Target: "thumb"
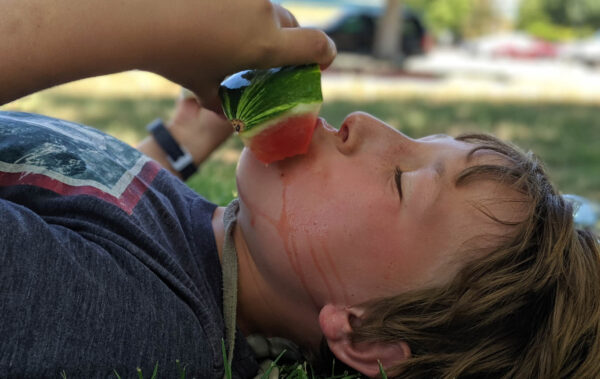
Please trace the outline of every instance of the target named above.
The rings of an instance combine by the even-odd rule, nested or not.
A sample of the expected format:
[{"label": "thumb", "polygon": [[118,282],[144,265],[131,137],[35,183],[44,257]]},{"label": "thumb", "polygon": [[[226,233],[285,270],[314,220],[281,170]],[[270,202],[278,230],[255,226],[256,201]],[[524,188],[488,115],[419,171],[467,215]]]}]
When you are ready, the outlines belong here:
[{"label": "thumb", "polygon": [[283,40],[281,44],[282,48],[271,57],[275,61],[278,66],[298,64],[318,63],[322,69],[327,68],[333,61],[337,53],[335,43],[321,30],[310,28],[282,28],[281,31]]}]

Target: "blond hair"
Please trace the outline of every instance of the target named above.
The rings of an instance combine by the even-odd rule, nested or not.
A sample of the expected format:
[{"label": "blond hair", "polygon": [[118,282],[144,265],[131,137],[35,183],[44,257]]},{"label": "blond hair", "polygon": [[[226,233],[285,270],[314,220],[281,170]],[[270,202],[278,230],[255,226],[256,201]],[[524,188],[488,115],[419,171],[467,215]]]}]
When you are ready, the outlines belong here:
[{"label": "blond hair", "polygon": [[574,228],[572,208],[551,185],[541,164],[533,154],[522,152],[515,147],[488,135],[472,134],[460,136],[456,139],[475,144],[469,156],[480,150],[492,150],[508,160],[506,165],[475,165],[464,170],[456,179],[456,186],[462,186],[476,180],[494,180],[511,187],[524,196],[527,205],[524,220],[505,221],[488,214],[494,221],[514,228],[511,237],[467,263],[446,286],[417,290],[387,298],[374,300],[364,304],[366,312],[354,329],[352,339],[356,342],[366,341],[389,342],[406,341],[411,348],[412,357],[389,370],[388,375],[399,375],[403,378],[489,378],[600,378],[600,250],[597,238],[589,231]]}]

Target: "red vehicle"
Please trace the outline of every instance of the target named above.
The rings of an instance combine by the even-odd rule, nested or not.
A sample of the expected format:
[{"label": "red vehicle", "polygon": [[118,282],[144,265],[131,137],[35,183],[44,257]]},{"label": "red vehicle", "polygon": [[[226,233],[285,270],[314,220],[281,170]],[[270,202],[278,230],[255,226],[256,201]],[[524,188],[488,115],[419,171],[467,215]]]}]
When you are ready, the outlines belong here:
[{"label": "red vehicle", "polygon": [[510,45],[500,46],[492,52],[492,55],[497,56],[504,56],[514,58],[553,58],[557,56],[558,52],[556,47],[552,44],[548,42],[539,40],[533,40],[524,45]]},{"label": "red vehicle", "polygon": [[506,57],[522,59],[553,58],[558,57],[558,49],[554,44],[538,39],[532,37],[526,34],[520,33],[513,33],[511,34],[503,34],[483,37],[473,41],[469,42],[467,48],[477,54],[486,55],[494,57]]}]

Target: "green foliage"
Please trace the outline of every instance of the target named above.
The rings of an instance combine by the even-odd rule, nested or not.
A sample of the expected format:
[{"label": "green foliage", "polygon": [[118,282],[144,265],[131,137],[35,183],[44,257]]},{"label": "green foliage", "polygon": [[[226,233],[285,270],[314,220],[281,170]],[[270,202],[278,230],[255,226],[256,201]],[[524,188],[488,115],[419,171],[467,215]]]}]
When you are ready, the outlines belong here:
[{"label": "green foliage", "polygon": [[519,10],[517,26],[522,29],[527,31],[534,35],[548,40],[557,41],[562,41],[585,36],[590,34],[595,30],[600,28],[600,2],[596,0],[571,0],[567,1],[559,0],[522,0]]},{"label": "green foliage", "polygon": [[483,34],[496,24],[498,17],[491,0],[404,0],[406,4],[412,8],[420,11],[424,15],[426,23],[435,35],[439,35],[447,31],[451,32],[455,37],[471,37]]},{"label": "green foliage", "polygon": [[544,0],[544,7],[550,18],[554,22],[560,25],[585,26],[584,25],[596,28],[600,27],[600,3],[596,0],[571,0],[567,1],[561,0]]},{"label": "green foliage", "polygon": [[529,25],[541,22],[546,23],[550,23],[550,18],[544,8],[544,0],[522,0],[519,9],[517,26],[521,28],[525,28]]},{"label": "green foliage", "polygon": [[562,42],[584,37],[592,34],[593,30],[588,27],[575,28],[554,24],[550,22],[540,20],[527,25],[524,29],[526,31],[530,34],[544,40],[556,42]]}]

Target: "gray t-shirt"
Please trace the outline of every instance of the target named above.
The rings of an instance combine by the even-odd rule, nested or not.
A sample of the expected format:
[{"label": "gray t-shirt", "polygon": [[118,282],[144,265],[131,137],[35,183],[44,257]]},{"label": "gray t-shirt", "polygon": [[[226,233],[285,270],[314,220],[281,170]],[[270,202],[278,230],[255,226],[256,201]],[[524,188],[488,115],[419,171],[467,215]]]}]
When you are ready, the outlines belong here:
[{"label": "gray t-shirt", "polygon": [[[216,206],[206,201],[147,157],[122,142],[90,128],[42,116],[11,112],[0,112],[0,308],[0,371],[3,377],[59,377],[63,370],[69,378],[115,377],[113,369],[122,377],[133,377],[138,366],[148,378],[158,361],[160,377],[176,377],[176,359],[186,368],[188,378],[220,378],[224,375],[220,340],[224,338],[221,271],[210,219]],[[258,366],[245,340],[238,331],[233,366],[236,377],[252,377]]]}]

